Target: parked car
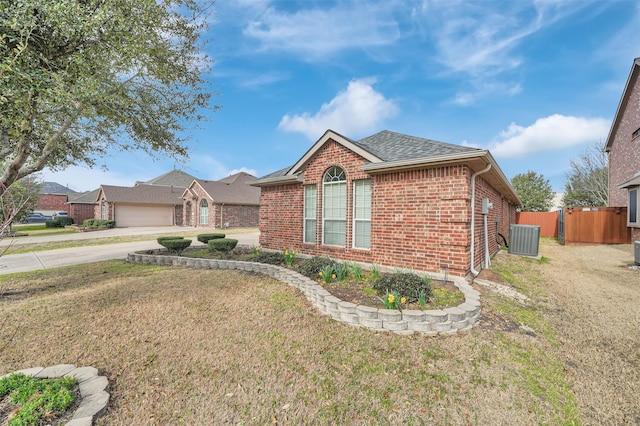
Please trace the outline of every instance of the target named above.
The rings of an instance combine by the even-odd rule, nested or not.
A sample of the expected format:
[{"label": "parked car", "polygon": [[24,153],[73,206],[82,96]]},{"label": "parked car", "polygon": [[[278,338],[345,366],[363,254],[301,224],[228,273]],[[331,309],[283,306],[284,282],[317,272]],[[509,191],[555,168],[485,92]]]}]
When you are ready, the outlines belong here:
[{"label": "parked car", "polygon": [[26,224],[27,223],[43,223],[47,221],[53,219],[51,218],[53,217],[44,215],[41,213],[37,212],[33,212],[31,213],[20,220],[20,223]]},{"label": "parked car", "polygon": [[64,211],[56,211],[58,212],[54,212],[52,216],[55,220],[56,217],[68,216],[68,212]]}]

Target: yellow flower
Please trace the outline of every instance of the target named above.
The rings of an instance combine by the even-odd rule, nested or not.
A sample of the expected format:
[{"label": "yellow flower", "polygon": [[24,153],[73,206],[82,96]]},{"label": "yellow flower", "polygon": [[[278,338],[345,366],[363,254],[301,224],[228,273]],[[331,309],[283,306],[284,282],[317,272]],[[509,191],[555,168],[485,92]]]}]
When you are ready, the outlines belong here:
[{"label": "yellow flower", "polygon": [[401,303],[404,304],[406,303],[406,297],[402,297],[401,299]]},{"label": "yellow flower", "polygon": [[323,274],[321,270],[319,273],[319,276],[322,276]]},{"label": "yellow flower", "polygon": [[389,294],[388,297],[388,303],[394,303],[395,299],[394,295],[393,294]]},{"label": "yellow flower", "polygon": [[289,255],[289,251],[287,250],[285,250],[285,254],[284,252],[285,256]]},{"label": "yellow flower", "polygon": [[332,278],[335,279],[336,277],[336,275],[334,274],[332,274]]}]

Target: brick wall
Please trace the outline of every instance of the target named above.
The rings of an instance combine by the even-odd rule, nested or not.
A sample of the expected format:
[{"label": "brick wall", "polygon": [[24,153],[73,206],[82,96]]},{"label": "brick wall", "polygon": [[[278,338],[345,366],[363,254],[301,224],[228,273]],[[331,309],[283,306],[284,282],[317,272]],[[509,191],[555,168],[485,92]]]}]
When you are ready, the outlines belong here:
[{"label": "brick wall", "polygon": [[[223,205],[215,203],[208,195],[204,189],[198,185],[194,185],[190,190],[196,195],[197,199],[185,199],[183,206],[184,215],[183,222],[187,226],[189,225],[197,227],[221,227],[228,222],[228,227],[254,227],[258,226],[259,220],[259,206],[249,205]],[[200,224],[200,218],[201,208],[200,203],[203,198],[207,199],[208,205],[208,220],[207,224]],[[191,208],[186,207],[189,200],[191,203]]]},{"label": "brick wall", "polygon": [[85,219],[95,219],[95,205],[91,204],[86,204],[74,203],[68,205],[69,209],[69,216],[73,219],[75,224],[81,225]]},{"label": "brick wall", "polygon": [[640,137],[632,138],[632,134],[636,129],[640,128],[640,85],[637,78],[632,83],[629,89],[631,91],[627,105],[623,112],[618,128],[613,137],[613,142],[609,156],[610,165],[609,192],[609,206],[614,207],[618,207],[627,206],[628,191],[625,189],[619,189],[618,185],[632,178],[636,173],[640,172]]},{"label": "brick wall", "polygon": [[36,205],[35,210],[68,211],[68,205],[66,204],[67,196],[63,194],[41,194]]},{"label": "brick wall", "polygon": [[[279,250],[293,250],[311,255],[321,255],[388,266],[438,272],[448,269],[450,273],[461,276],[468,275],[470,256],[470,168],[461,165],[379,174],[370,176],[360,169],[366,160],[333,141],[329,141],[304,169],[304,183],[262,188],[260,218],[260,244],[267,248]],[[322,176],[331,165],[340,167],[345,171],[347,182],[347,202],[346,247],[322,246]],[[488,197],[495,205],[488,215],[489,247],[492,254],[498,249],[495,236],[497,229],[508,238],[509,223],[515,221],[515,208],[507,202],[483,178],[477,177],[476,242],[476,265],[480,265],[484,255],[484,237],[481,210],[481,197]],[[351,248],[352,229],[353,180],[372,178],[372,209],[371,250]],[[307,184],[317,184],[317,213],[316,244],[303,244],[303,186]]]}]

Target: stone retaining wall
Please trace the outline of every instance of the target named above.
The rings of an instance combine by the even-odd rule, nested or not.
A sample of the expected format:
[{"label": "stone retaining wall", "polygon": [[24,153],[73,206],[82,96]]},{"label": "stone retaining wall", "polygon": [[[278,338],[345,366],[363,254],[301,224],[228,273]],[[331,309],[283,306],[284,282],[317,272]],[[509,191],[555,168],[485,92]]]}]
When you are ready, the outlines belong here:
[{"label": "stone retaining wall", "polygon": [[203,269],[233,269],[264,274],[284,282],[299,289],[312,304],[322,313],[340,321],[356,326],[360,326],[379,331],[388,331],[403,335],[418,333],[429,336],[442,335],[451,335],[471,329],[477,322],[481,314],[480,293],[471,287],[462,277],[449,277],[464,295],[466,301],[459,306],[440,310],[395,310],[374,308],[343,301],[333,296],[317,282],[302,275],[295,271],[279,266],[254,262],[227,260],[190,258],[186,257],[130,253],[126,260],[133,263],[175,266],[184,266]]}]

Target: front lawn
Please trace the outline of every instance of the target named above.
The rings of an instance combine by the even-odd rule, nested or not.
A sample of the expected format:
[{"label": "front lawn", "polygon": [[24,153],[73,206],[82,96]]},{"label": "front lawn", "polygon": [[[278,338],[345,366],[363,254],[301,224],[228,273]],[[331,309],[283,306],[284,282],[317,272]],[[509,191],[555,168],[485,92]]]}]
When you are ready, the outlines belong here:
[{"label": "front lawn", "polygon": [[471,331],[454,337],[399,336],[352,327],[319,314],[297,290],[265,276],[226,270],[202,270],[130,264],[113,261],[38,272],[0,276],[0,375],[23,368],[64,363],[97,367],[108,379],[111,398],[107,412],[96,424],[560,424],[579,423],[573,397],[565,382],[562,363],[548,350],[551,344],[543,335],[533,338],[518,332],[518,325],[494,309],[500,299],[489,296],[483,299],[483,321]]}]

